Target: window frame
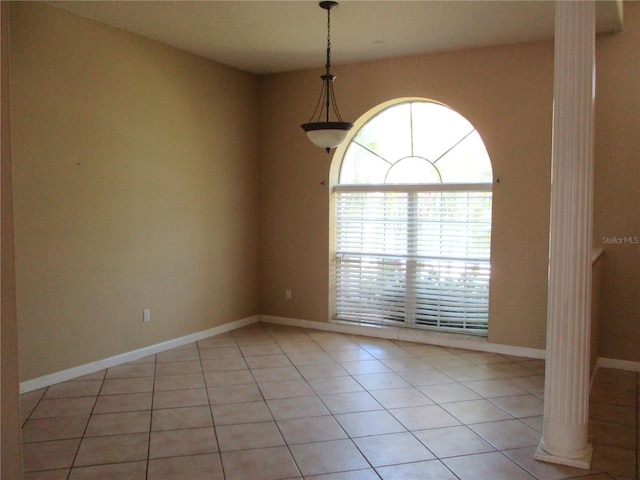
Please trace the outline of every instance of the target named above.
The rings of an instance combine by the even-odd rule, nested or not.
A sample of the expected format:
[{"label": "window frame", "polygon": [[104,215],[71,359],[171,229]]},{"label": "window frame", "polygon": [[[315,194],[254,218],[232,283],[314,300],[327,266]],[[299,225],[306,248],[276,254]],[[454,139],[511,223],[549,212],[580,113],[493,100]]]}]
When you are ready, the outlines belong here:
[{"label": "window frame", "polygon": [[[331,165],[330,200],[330,249],[329,322],[345,323],[337,314],[337,229],[337,219],[336,215],[337,199],[339,192],[357,191],[396,191],[401,188],[407,191],[431,191],[435,192],[478,191],[491,192],[492,199],[492,181],[477,183],[444,183],[422,184],[343,184],[339,182],[346,153],[352,142],[362,128],[379,115],[383,114],[388,108],[409,102],[427,102],[437,104],[447,108],[467,119],[454,109],[442,103],[422,98],[403,98],[384,103],[366,113],[357,120],[354,128],[345,142],[336,149]],[[453,331],[457,333],[488,335],[488,298],[487,300],[487,329],[483,331],[464,330],[435,327],[437,331]],[[489,255],[487,261],[490,269],[490,241],[491,223],[489,229]],[[404,322],[397,326],[408,327],[417,326],[414,324]],[[417,328],[426,329],[434,329],[420,324]],[[359,322],[351,320],[346,323],[353,324]],[[488,292],[489,280],[487,280],[487,296]],[[373,322],[382,325],[386,322]],[[488,207],[491,215],[492,207]],[[475,133],[477,129],[473,124]]]}]

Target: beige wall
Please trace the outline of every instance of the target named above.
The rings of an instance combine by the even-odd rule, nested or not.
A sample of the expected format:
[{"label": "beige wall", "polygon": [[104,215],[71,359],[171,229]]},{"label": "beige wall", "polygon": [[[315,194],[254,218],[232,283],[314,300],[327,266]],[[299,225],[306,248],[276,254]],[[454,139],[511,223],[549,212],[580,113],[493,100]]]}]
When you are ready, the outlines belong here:
[{"label": "beige wall", "polygon": [[[329,174],[332,157],[309,143],[299,125],[308,120],[320,89],[319,70],[255,77],[118,30],[105,27],[40,3],[12,3],[12,92],[19,342],[22,381],[260,313],[323,322],[330,317],[329,229]],[[553,43],[539,42],[335,67],[338,100],[344,117],[353,120],[380,103],[399,97],[424,97],[447,103],[476,125],[487,146],[494,167],[494,215],[489,340],[498,343],[544,349],[546,320],[549,190],[553,72]],[[595,246],[601,246],[601,236],[639,236],[638,95],[639,4],[625,3],[625,33],[598,37],[598,99],[596,125]],[[605,246],[601,304],[601,355],[640,362],[639,246]],[[152,323],[142,324],[142,308],[152,309]],[[294,298],[285,300],[284,289],[291,288]]]},{"label": "beige wall", "polygon": [[[257,264],[258,247],[257,194],[257,79],[253,76],[40,3],[18,2],[11,4],[13,144],[16,234],[17,294],[21,380],[26,380],[255,315],[258,307]],[[144,308],[151,308],[151,323],[141,322]]]},{"label": "beige wall", "polygon": [[0,259],[1,275],[0,330],[0,478],[18,480],[22,479],[22,452],[19,404],[18,353],[15,279],[13,210],[12,191],[11,130],[10,112],[9,11],[8,2],[0,2],[1,46],[1,98],[0,102],[1,112],[1,151],[0,155],[1,171],[1,194]]},{"label": "beige wall", "polygon": [[[475,124],[486,144],[494,169],[494,192],[489,340],[496,343],[537,348],[545,348],[553,85],[553,42],[543,42],[456,52],[335,67],[337,99],[344,118],[352,121],[380,103],[399,97],[424,97],[447,103]],[[309,118],[320,88],[319,71],[272,75],[262,80],[261,195],[261,313],[324,322],[330,317],[329,218],[329,189],[320,184],[328,179],[332,157],[309,143],[299,125]],[[598,37],[598,97],[596,131],[596,165],[594,246],[601,246],[602,235],[640,236],[639,161],[640,157],[639,80],[638,2],[625,3],[625,33]],[[640,245],[605,246],[601,308],[601,356],[640,361]],[[285,300],[284,289],[293,289],[293,299]]]},{"label": "beige wall", "polygon": [[[424,97],[448,104],[472,122],[483,137],[492,161],[495,179],[500,178],[500,183],[494,183],[492,250],[492,270],[489,338],[492,342],[544,349],[546,319],[550,154],[553,75],[553,43],[546,42],[432,55],[336,67],[336,90],[342,117],[353,120],[380,103],[399,97]],[[324,322],[329,318],[329,189],[320,183],[328,179],[331,156],[309,143],[299,125],[308,119],[320,87],[319,71],[274,75],[263,80],[261,172],[262,239],[261,246],[262,313]],[[284,288],[292,288],[294,298],[285,301]]]},{"label": "beige wall", "polygon": [[[611,358],[640,362],[640,151],[640,150],[640,2],[624,2],[624,33],[597,37],[597,91],[595,124],[594,245],[603,247],[605,251],[602,261],[602,278],[600,308],[600,357]],[[620,239],[628,238],[635,243],[610,243],[616,237]]]}]

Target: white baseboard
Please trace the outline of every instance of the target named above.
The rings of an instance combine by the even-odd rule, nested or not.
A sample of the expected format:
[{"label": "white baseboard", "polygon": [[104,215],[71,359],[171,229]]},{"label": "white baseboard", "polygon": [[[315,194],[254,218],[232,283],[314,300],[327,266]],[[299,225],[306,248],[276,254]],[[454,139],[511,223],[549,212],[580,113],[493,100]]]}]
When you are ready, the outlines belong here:
[{"label": "white baseboard", "polygon": [[489,343],[485,338],[479,337],[437,332],[426,330],[388,326],[361,326],[342,323],[309,321],[282,317],[261,315],[260,322],[343,333],[357,335],[442,346],[452,348],[457,348],[539,359],[545,359],[545,350],[532,348]]},{"label": "white baseboard", "polygon": [[640,362],[629,361],[625,360],[614,359],[599,357],[596,362],[595,371],[599,368],[607,368],[623,370],[636,372],[640,372]]},{"label": "white baseboard", "polygon": [[231,322],[208,329],[164,342],[96,361],[22,382],[20,384],[20,393],[25,393],[96,372],[147,356],[201,340],[237,329],[261,321],[258,316],[247,317],[247,318]]}]

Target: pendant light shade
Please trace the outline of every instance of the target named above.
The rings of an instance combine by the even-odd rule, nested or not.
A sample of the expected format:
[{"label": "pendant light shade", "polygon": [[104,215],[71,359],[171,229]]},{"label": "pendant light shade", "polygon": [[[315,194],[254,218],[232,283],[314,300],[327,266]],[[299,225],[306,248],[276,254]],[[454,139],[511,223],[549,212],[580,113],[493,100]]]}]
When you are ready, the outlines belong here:
[{"label": "pendant light shade", "polygon": [[[319,6],[327,11],[327,28],[326,73],[321,76],[323,84],[319,99],[311,119],[308,123],[301,125],[311,142],[316,145],[323,148],[328,152],[333,148],[341,144],[346,138],[353,125],[352,123],[344,122],[341,117],[338,110],[334,94],[333,85],[336,76],[332,74],[330,70],[331,66],[330,61],[331,52],[330,31],[330,10],[339,4],[333,1],[324,1],[319,3]],[[331,121],[330,116],[332,110],[337,120],[338,121]]]}]

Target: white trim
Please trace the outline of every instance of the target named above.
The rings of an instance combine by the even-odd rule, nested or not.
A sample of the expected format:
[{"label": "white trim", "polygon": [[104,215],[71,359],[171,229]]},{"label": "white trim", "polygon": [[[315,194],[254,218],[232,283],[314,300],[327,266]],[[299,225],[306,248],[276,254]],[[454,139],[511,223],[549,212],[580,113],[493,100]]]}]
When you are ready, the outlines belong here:
[{"label": "white trim", "polygon": [[415,184],[338,184],[334,186],[334,192],[429,192],[488,192],[492,192],[492,182],[486,183],[461,183]]},{"label": "white trim", "polygon": [[631,361],[599,357],[596,362],[595,371],[599,368],[607,368],[623,370],[636,372],[640,372],[640,362]]},{"label": "white trim", "polygon": [[426,344],[494,353],[540,359],[545,359],[545,350],[532,348],[490,343],[483,337],[469,336],[398,327],[373,325],[369,326],[345,324],[334,322],[327,323],[274,316],[263,315],[259,317],[261,322],[342,333]]},{"label": "white trim", "polygon": [[252,316],[181,337],[100,360],[25,381],[20,383],[20,393],[25,393],[96,372],[147,356],[201,340],[237,329],[244,326],[259,322],[260,318],[256,316]]}]

